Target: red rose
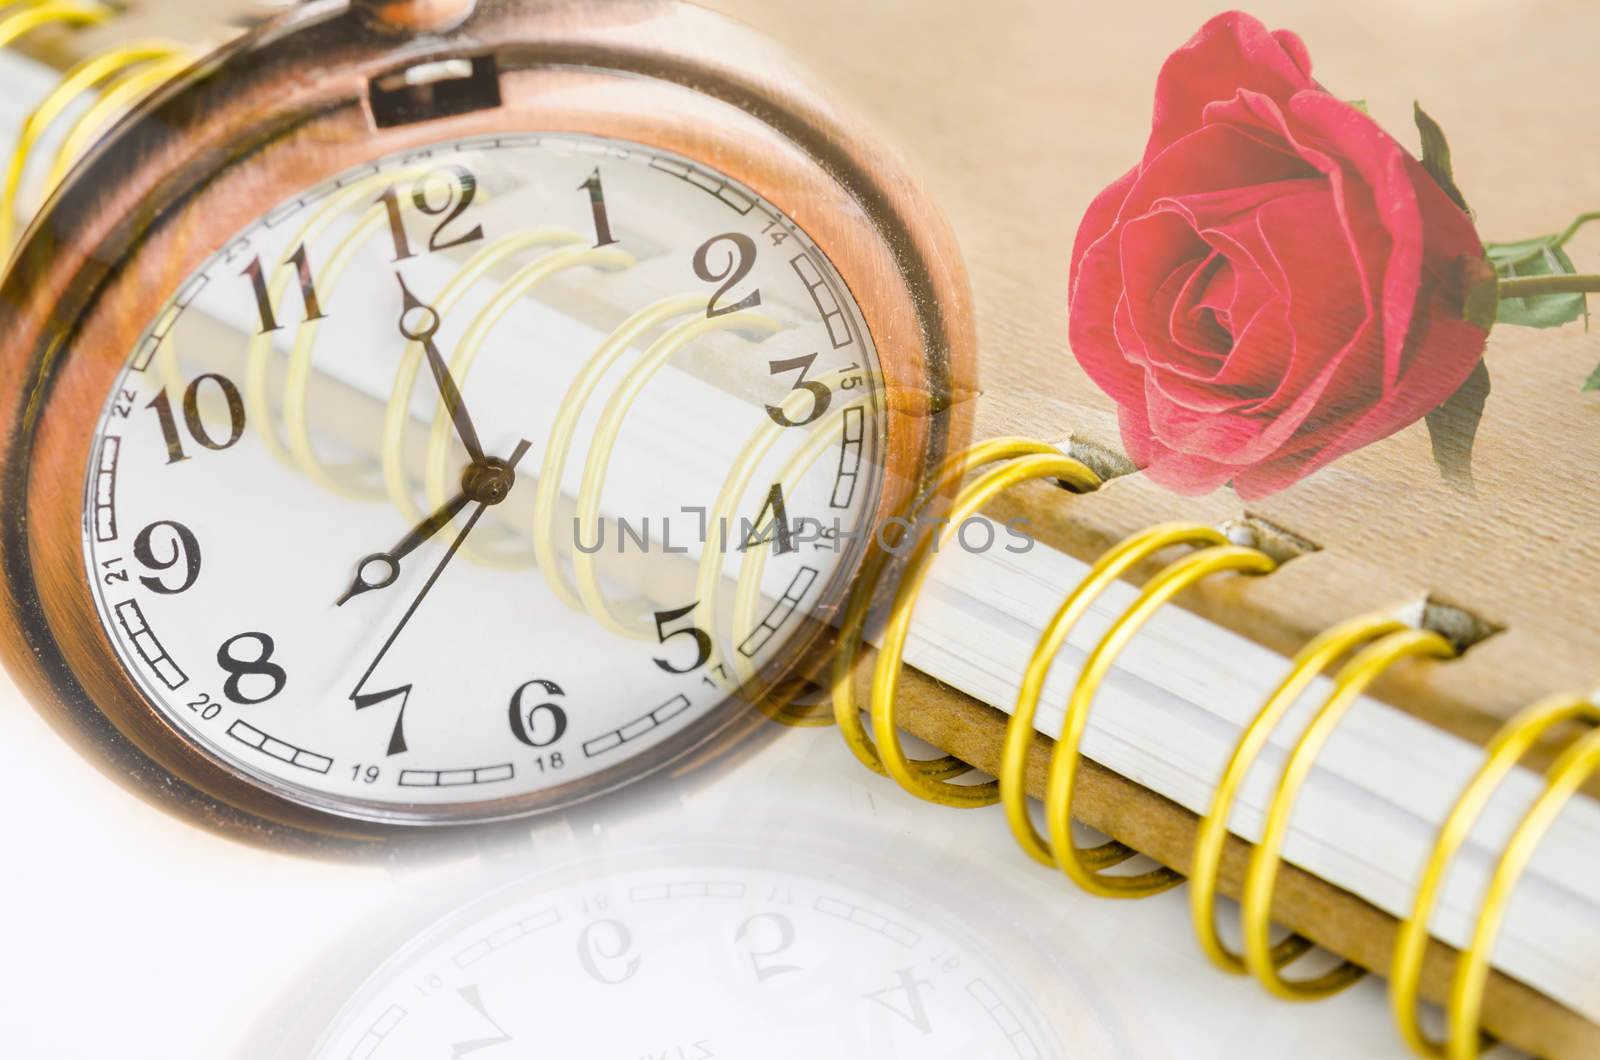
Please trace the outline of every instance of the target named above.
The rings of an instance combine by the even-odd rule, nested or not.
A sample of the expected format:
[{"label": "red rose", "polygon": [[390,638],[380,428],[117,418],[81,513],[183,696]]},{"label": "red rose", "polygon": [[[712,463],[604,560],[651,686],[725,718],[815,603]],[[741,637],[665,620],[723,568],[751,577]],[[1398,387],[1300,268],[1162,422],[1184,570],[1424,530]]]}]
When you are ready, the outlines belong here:
[{"label": "red rose", "polygon": [[1464,287],[1485,268],[1483,245],[1469,218],[1410,154],[1363,112],[1328,93],[1313,80],[1308,53],[1299,38],[1237,12],[1217,16],[1166,61],[1157,84],[1153,127],[1142,160],[1095,199],[1081,222],[1072,255],[1070,339],[1075,355],[1092,380],[1117,403],[1124,446],[1154,480],[1177,491],[1202,494],[1230,482],[1248,500],[1280,490],[1338,457],[1397,431],[1435,409],[1462,386],[1480,359],[1487,331],[1463,319]]}]

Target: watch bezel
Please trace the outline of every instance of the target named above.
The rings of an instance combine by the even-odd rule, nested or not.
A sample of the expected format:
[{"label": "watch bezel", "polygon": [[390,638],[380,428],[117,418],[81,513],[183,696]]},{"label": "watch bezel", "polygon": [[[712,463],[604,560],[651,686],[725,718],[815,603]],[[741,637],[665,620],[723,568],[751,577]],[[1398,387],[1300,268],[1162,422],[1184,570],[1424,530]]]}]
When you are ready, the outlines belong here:
[{"label": "watch bezel", "polygon": [[[0,292],[13,322],[2,346],[18,388],[0,410],[0,476],[3,650],[12,673],[44,715],[111,775],[140,793],[236,836],[373,839],[437,824],[488,822],[573,804],[680,761],[730,746],[761,722],[758,711],[723,706],[647,754],[643,767],[604,771],[571,787],[372,821],[330,812],[281,796],[198,747],[139,692],[102,627],[88,585],[81,550],[82,490],[100,410],[149,316],[117,312],[120,305],[158,306],[235,233],[291,195],[371,160],[423,145],[504,132],[579,132],[628,140],[695,158],[745,184],[795,220],[833,264],[859,306],[884,372],[888,463],[872,527],[899,511],[968,432],[975,379],[974,339],[966,285],[953,240],[909,178],[880,148],[831,113],[754,35],[719,17],[681,3],[636,2],[553,6],[488,1],[451,33],[400,40],[374,33],[355,12],[333,2],[308,4],[234,42],[146,104],[86,161],[33,227]],[[368,103],[369,85],[412,64],[491,54],[499,69],[501,106],[379,129]],[[781,675],[812,673],[827,656],[832,629],[826,610],[794,637]]]}]

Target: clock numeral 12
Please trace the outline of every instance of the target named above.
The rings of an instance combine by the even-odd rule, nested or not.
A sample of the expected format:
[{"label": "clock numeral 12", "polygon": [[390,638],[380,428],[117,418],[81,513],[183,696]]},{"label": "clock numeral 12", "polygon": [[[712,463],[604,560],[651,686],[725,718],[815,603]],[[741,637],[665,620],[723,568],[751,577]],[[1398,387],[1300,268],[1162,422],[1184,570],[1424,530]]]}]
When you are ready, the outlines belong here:
[{"label": "clock numeral 12", "polygon": [[[412,190],[411,200],[416,209],[425,216],[442,218],[428,239],[428,252],[437,252],[458,247],[484,239],[484,229],[479,225],[454,238],[447,238],[446,230],[468,210],[476,197],[478,185],[474,173],[462,166],[450,166],[429,173],[416,182]],[[395,252],[394,261],[399,262],[416,256],[405,228],[399,191],[391,184],[377,201],[386,207]],[[445,188],[445,200],[436,204],[430,200],[429,190],[442,182]]]}]

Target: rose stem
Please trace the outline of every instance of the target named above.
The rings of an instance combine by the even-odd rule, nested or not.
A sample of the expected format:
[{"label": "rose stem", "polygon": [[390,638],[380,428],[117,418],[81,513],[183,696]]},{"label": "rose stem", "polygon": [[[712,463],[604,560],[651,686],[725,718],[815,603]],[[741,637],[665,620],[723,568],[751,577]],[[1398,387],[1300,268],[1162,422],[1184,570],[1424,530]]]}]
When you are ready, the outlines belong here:
[{"label": "rose stem", "polygon": [[[1549,246],[1558,249],[1564,247],[1586,224],[1600,219],[1600,211],[1591,211],[1578,215],[1560,234],[1550,241]],[[1508,264],[1515,267],[1540,258],[1546,252],[1546,246],[1541,244]]]},{"label": "rose stem", "polygon": [[1500,300],[1570,293],[1600,293],[1600,274],[1565,274],[1557,275],[1505,278],[1498,282],[1498,296]]},{"label": "rose stem", "polygon": [[1580,214],[1554,241],[1554,246],[1561,247],[1571,240],[1584,225],[1595,220],[1600,220],[1600,210]]}]

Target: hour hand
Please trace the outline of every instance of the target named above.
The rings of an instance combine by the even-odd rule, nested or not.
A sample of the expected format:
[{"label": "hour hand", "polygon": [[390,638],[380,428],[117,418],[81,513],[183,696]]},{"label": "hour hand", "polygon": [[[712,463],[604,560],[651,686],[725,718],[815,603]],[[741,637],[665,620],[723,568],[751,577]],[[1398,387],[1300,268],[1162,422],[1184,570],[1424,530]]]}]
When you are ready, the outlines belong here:
[{"label": "hour hand", "polygon": [[402,276],[396,273],[403,297],[403,308],[398,327],[403,337],[422,345],[443,403],[472,462],[482,466],[486,458],[477,433],[457,386],[435,340],[441,321],[438,312],[415,297],[406,285]]},{"label": "hour hand", "polygon": [[400,561],[453,520],[473,497],[467,492],[462,492],[416,526],[389,551],[371,554],[359,560],[352,583],[336,602],[336,606],[341,606],[354,597],[366,592],[387,588],[398,579],[400,572]]}]

